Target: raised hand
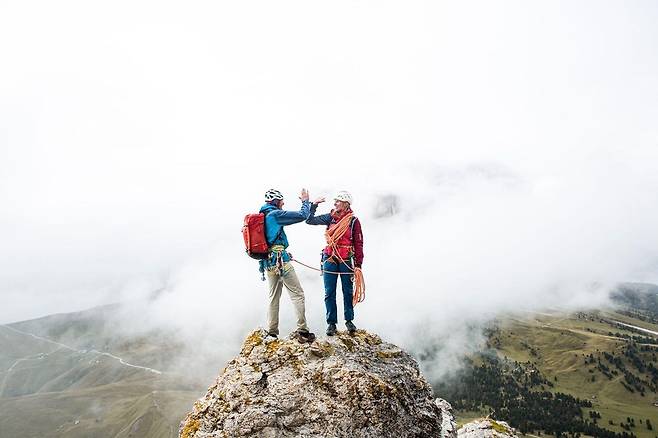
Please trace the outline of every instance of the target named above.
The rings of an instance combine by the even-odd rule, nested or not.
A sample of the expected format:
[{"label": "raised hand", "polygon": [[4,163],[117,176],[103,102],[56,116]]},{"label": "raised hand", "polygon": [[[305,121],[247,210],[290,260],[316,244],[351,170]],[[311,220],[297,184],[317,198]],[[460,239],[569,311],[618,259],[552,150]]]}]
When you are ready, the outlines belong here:
[{"label": "raised hand", "polygon": [[325,202],[325,197],[321,197],[317,198],[317,199],[313,201],[313,204],[319,204],[323,202]]},{"label": "raised hand", "polygon": [[301,191],[300,198],[303,201],[307,201],[309,200],[309,196],[308,192],[304,187]]}]

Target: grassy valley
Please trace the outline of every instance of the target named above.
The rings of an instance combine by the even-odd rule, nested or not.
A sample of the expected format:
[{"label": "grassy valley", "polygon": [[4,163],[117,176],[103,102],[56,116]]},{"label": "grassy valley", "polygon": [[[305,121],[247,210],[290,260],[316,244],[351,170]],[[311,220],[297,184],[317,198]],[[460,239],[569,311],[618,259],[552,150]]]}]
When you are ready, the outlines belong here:
[{"label": "grassy valley", "polygon": [[[459,423],[494,412],[492,417],[507,421],[530,436],[544,435],[653,438],[658,436],[658,312],[658,286],[629,284],[621,287],[613,296],[619,307],[615,311],[520,313],[501,316],[487,327],[487,348],[468,359],[466,366],[455,379],[435,385],[436,393],[454,404]],[[0,326],[0,438],[43,437],[177,437],[179,423],[197,398],[202,395],[223,364],[216,358],[202,358],[214,365],[202,372],[180,368],[181,362],[190,367],[200,359],[182,345],[175,334],[160,330],[142,331],[126,328],[126,310],[117,305]],[[190,375],[201,376],[195,383]]]},{"label": "grassy valley", "polygon": [[192,384],[183,376],[169,368],[178,347],[161,334],[149,333],[131,338],[119,335],[113,326],[112,313],[117,310],[113,305],[73,314],[59,315],[0,327],[0,428],[0,437],[168,437],[178,437],[178,424],[193,403],[205,390],[205,385]]},{"label": "grassy valley", "polygon": [[[530,433],[541,432],[540,426],[548,426],[543,432],[555,433],[549,424],[561,423],[566,431],[585,435],[588,429],[593,436],[604,436],[602,430],[592,434],[591,428],[604,429],[618,436],[658,437],[655,427],[658,422],[658,373],[657,367],[658,336],[620,324],[620,322],[658,332],[658,325],[652,322],[651,315],[638,310],[627,309],[620,312],[605,311],[586,313],[580,312],[568,315],[546,313],[509,316],[493,323],[488,332],[488,349],[472,359],[465,373],[439,391],[445,391],[446,398],[460,408],[465,418],[496,411],[494,417],[511,421],[514,426]],[[491,389],[498,395],[487,404],[486,396]],[[537,397],[541,401],[536,408],[532,406]]]}]

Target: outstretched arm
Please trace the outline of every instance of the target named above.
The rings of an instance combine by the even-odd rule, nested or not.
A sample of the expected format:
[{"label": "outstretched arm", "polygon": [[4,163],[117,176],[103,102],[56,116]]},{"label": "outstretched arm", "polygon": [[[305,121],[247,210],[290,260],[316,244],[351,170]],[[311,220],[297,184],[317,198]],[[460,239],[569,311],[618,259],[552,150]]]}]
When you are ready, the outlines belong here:
[{"label": "outstretched arm", "polygon": [[292,211],[276,210],[270,213],[276,220],[278,224],[283,226],[298,223],[303,221],[309,218],[310,214],[311,205],[310,201],[306,200],[302,202],[302,208],[298,211]]},{"label": "outstretched arm", "polygon": [[312,203],[310,210],[310,216],[306,219],[306,223],[312,225],[329,225],[331,222],[331,218],[330,214],[324,214],[316,217],[315,212],[318,206],[318,203]]},{"label": "outstretched arm", "polygon": [[309,195],[306,189],[301,190],[300,198],[302,205],[301,209],[297,212],[292,211],[276,210],[270,213],[275,219],[279,225],[284,226],[305,221],[310,215],[310,210],[311,204],[309,200]]}]

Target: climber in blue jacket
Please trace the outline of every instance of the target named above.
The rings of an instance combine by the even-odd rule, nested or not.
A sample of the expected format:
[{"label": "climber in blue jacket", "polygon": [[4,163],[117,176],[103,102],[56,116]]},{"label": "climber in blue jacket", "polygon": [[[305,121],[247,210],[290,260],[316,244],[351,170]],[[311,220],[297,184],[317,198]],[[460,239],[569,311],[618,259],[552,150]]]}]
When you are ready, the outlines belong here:
[{"label": "climber in blue jacket", "polygon": [[302,204],[300,211],[283,211],[284,199],[280,191],[271,188],[265,194],[265,204],[260,208],[260,212],[265,214],[265,234],[269,249],[268,259],[260,261],[260,270],[266,274],[269,284],[268,335],[276,338],[279,333],[279,304],[283,286],[287,288],[297,316],[297,327],[296,334],[300,342],[313,342],[315,335],[309,331],[305,316],[305,301],[304,292],[293,267],[290,262],[291,257],[287,250],[289,243],[283,227],[305,221],[310,215],[311,204],[306,189],[302,189],[300,197]]}]

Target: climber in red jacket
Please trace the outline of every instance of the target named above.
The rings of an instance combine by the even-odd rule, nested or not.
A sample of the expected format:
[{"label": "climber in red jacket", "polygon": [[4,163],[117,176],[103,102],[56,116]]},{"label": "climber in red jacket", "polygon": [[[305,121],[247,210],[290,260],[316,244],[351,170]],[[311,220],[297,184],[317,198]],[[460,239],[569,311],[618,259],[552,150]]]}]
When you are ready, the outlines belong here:
[{"label": "climber in red jacket", "polygon": [[360,220],[355,217],[351,208],[353,197],[346,191],[340,191],[334,199],[334,209],[329,213],[318,216],[314,216],[319,203],[324,202],[324,198],[317,199],[311,206],[310,216],[305,223],[312,225],[323,225],[327,227],[326,235],[328,244],[324,249],[322,256],[325,296],[326,320],[328,325],[326,333],[330,337],[336,334],[337,315],[336,292],[338,276],[340,275],[343,295],[345,326],[352,335],[356,330],[354,323],[353,295],[354,291],[352,280],[356,268],[361,268],[363,261],[363,236]]}]

